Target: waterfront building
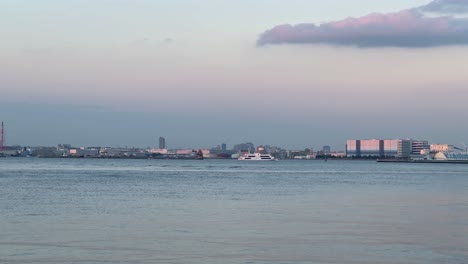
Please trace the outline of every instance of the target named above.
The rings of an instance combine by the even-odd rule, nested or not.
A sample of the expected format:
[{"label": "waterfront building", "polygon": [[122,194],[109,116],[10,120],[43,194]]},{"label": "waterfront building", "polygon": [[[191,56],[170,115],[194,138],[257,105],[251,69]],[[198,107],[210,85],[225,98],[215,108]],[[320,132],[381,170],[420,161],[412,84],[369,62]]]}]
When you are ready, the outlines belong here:
[{"label": "waterfront building", "polygon": [[383,145],[384,143],[383,150],[383,156],[390,157],[396,157],[398,154],[398,148],[400,140],[398,139],[393,139],[389,140],[384,140]]},{"label": "waterfront building", "polygon": [[344,158],[346,157],[346,153],[344,152],[331,152],[331,154],[329,154],[333,157],[338,158]]},{"label": "waterfront building", "polygon": [[435,160],[441,160],[448,161],[446,160],[463,161],[468,161],[468,152],[438,152],[434,157]]},{"label": "waterfront building", "polygon": [[398,148],[397,157],[402,159],[406,159],[410,157],[411,153],[411,140],[407,139],[402,139],[404,140],[399,140],[398,144]]},{"label": "waterfront building", "polygon": [[166,143],[166,139],[163,137],[159,137],[159,149],[165,149],[167,148]]},{"label": "waterfront building", "polygon": [[[387,139],[383,140],[379,139],[366,139],[362,140],[348,140],[346,146],[346,157],[394,157],[409,156],[411,152],[411,140],[393,139]],[[400,141],[404,141],[403,143]]]},{"label": "waterfront building", "polygon": [[109,157],[131,157],[136,155],[136,153],[144,152],[146,151],[135,148],[114,148],[104,147],[99,150],[99,154],[102,156]]},{"label": "waterfront building", "polygon": [[148,153],[155,154],[167,154],[168,152],[168,150],[166,149],[150,149],[149,148]]},{"label": "waterfront building", "polygon": [[454,146],[453,145],[445,144],[431,144],[430,147],[430,151],[434,153],[441,152],[449,152],[454,150]]},{"label": "waterfront building", "polygon": [[175,154],[180,155],[188,155],[193,154],[191,153],[195,151],[192,149],[179,149],[175,151]]},{"label": "waterfront building", "polygon": [[224,152],[228,151],[227,150],[227,146],[224,142],[221,146],[221,150]]},{"label": "waterfront building", "polygon": [[361,156],[383,156],[383,147],[380,145],[384,142],[382,140],[374,139],[370,139],[368,140],[361,140],[360,144],[361,150],[360,148]]},{"label": "waterfront building", "polygon": [[412,140],[411,145],[411,154],[414,155],[421,155],[421,151],[428,149],[429,149],[429,142],[425,140]]},{"label": "waterfront building", "polygon": [[[68,150],[68,154],[71,156],[84,157],[99,157],[100,151],[100,149],[88,148],[72,148]],[[68,156],[67,154],[66,156]]]},{"label": "waterfront building", "polygon": [[361,156],[360,147],[360,140],[347,140],[346,149],[346,155],[349,157],[359,157]]}]

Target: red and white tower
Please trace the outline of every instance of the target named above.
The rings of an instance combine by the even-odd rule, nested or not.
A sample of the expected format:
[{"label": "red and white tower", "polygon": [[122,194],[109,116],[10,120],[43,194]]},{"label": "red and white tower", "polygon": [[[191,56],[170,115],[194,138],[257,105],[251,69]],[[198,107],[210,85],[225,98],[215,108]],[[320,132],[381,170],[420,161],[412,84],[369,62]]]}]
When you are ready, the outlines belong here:
[{"label": "red and white tower", "polygon": [[1,125],[0,138],[0,151],[3,151],[5,146],[5,137],[4,132],[5,134],[4,128],[4,124],[2,121]]}]

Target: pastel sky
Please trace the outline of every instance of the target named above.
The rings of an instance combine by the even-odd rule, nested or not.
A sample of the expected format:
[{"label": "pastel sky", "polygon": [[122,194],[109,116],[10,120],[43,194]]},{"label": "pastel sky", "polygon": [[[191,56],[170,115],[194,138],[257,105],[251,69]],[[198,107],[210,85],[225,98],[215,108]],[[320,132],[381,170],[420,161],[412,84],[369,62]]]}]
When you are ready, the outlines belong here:
[{"label": "pastel sky", "polygon": [[0,0],[0,119],[8,124],[7,144],[34,145],[55,145],[59,143],[71,143],[75,145],[154,146],[160,134],[166,136],[170,147],[209,147],[225,142],[230,145],[246,141],[283,146],[289,148],[320,147],[327,144],[343,150],[347,138],[418,138],[458,145],[468,140],[468,45],[467,0],[327,0],[164,0]]}]

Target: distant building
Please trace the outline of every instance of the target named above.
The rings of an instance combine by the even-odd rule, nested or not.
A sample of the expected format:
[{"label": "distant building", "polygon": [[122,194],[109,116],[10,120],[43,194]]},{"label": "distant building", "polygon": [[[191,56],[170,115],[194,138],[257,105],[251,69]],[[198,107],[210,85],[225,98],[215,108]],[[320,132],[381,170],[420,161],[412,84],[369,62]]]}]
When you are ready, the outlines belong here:
[{"label": "distant building", "polygon": [[269,153],[276,158],[280,159],[284,159],[288,157],[288,151],[279,147],[266,145],[265,148],[268,152]]},{"label": "distant building", "polygon": [[357,157],[376,156],[383,156],[383,142],[382,140],[374,139],[368,139],[364,140],[348,140],[347,143],[347,156],[351,157],[353,156]]},{"label": "distant building", "polygon": [[361,155],[364,156],[383,156],[384,154],[383,142],[382,140],[374,139],[370,139],[368,140],[361,140]]},{"label": "distant building", "polygon": [[178,149],[180,150],[176,150],[176,154],[183,155],[188,155],[194,153],[192,152],[196,152],[192,149]]},{"label": "distant building", "polygon": [[406,159],[410,157],[411,153],[411,140],[407,139],[403,139],[405,140],[399,140],[398,145],[398,150],[397,157],[399,158]]},{"label": "distant building", "polygon": [[166,143],[166,139],[163,137],[159,137],[159,149],[167,149]]},{"label": "distant building", "polygon": [[208,157],[210,154],[210,150],[206,149],[201,149],[201,153],[202,153],[204,157]]},{"label": "distant building", "polygon": [[72,148],[68,150],[68,154],[71,156],[84,157],[98,157],[100,153],[100,149],[84,148]]},{"label": "distant building", "polygon": [[57,149],[58,150],[68,150],[72,148],[73,147],[69,144],[58,144]]},{"label": "distant building", "polygon": [[223,152],[227,151],[227,146],[224,142],[221,146],[221,149]]},{"label": "distant building", "polygon": [[244,143],[236,145],[233,147],[233,151],[235,152],[250,153],[254,153],[256,149],[253,143],[247,142],[249,143]]},{"label": "distant building", "polygon": [[333,157],[339,158],[343,158],[346,157],[346,153],[344,152],[331,152],[331,154],[329,154]]},{"label": "distant building", "polygon": [[322,151],[324,155],[330,155],[331,151],[331,147],[329,146],[323,146]]},{"label": "distant building", "polygon": [[167,154],[168,152],[168,150],[166,149],[149,149],[148,152],[152,154]]},{"label": "distant building", "polygon": [[360,140],[347,140],[346,147],[346,153],[348,157],[361,157],[360,144]]},{"label": "distant building", "polygon": [[396,139],[392,139],[388,140],[383,140],[383,156],[390,157],[396,157],[398,154],[398,150],[399,142],[402,140]]},{"label": "distant building", "polygon": [[411,154],[414,155],[421,155],[421,151],[428,149],[430,149],[429,142],[424,140],[412,140],[411,145]]},{"label": "distant building", "polygon": [[[379,139],[366,139],[364,140],[348,140],[346,146],[346,156],[349,157],[400,157],[400,153],[406,157],[406,156],[411,154],[411,141],[405,142],[401,145],[402,139],[387,139],[383,140]],[[402,147],[402,149],[399,148]]]},{"label": "distant building", "polygon": [[453,145],[445,144],[431,144],[430,147],[430,151],[434,153],[441,152],[448,152],[453,151],[454,147]]}]

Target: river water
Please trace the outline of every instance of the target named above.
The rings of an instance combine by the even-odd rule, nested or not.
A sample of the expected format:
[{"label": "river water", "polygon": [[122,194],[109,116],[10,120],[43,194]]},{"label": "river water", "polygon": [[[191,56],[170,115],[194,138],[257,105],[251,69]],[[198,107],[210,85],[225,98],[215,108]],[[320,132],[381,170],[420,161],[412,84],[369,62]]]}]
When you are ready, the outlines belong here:
[{"label": "river water", "polygon": [[178,161],[174,160],[123,160],[2,158],[0,162],[0,263],[232,263],[259,264],[274,263],[295,264],[299,263],[350,264],[468,264],[468,165],[378,163],[370,161],[300,161],[244,162],[233,160]]}]

